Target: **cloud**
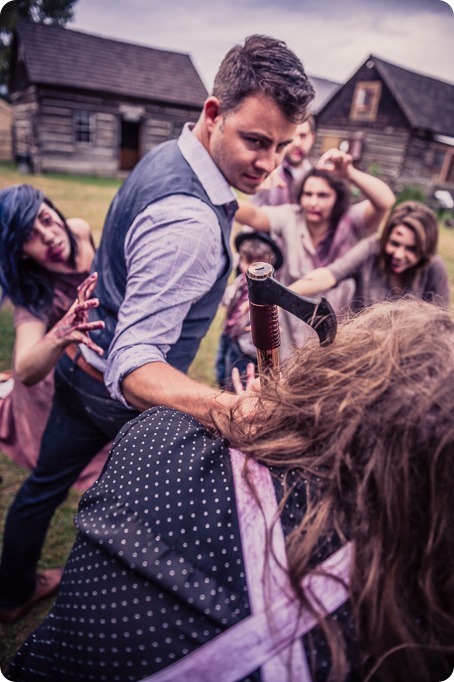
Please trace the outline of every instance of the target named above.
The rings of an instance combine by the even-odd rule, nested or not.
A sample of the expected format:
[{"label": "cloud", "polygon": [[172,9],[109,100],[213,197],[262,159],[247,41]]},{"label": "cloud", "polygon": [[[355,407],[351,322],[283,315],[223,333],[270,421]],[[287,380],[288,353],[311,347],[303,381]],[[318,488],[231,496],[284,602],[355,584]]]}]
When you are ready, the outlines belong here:
[{"label": "cloud", "polygon": [[110,0],[108,11],[103,0],[80,0],[75,6],[75,28],[155,47],[189,53],[206,86],[210,89],[217,69],[225,53],[251,33],[262,33],[283,39],[301,57],[308,74],[342,82],[346,80],[371,53],[411,69],[450,80],[454,71],[454,51],[452,45],[454,18],[449,6],[441,0],[320,0],[265,0],[220,0],[211,3],[192,0],[175,0],[171,3],[158,0]]}]

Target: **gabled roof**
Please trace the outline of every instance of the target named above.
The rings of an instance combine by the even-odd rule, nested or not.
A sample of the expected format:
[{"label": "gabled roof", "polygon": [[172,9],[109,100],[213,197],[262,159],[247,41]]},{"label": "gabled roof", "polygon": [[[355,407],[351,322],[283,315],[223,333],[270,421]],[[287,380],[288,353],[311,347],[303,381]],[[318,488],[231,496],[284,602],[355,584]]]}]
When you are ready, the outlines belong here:
[{"label": "gabled roof", "polygon": [[102,92],[155,101],[201,107],[207,95],[207,91],[188,54],[173,52],[119,41],[81,32],[66,29],[59,26],[22,21],[17,24],[16,33],[18,37],[20,54],[24,60],[29,81],[34,84],[50,85]]},{"label": "gabled roof", "polygon": [[388,62],[371,54],[365,63],[372,61],[381,76],[412,127],[430,131],[439,134],[454,135],[454,84],[436,79],[404,68]]},{"label": "gabled roof", "polygon": [[312,76],[308,76],[314,88],[315,94],[314,99],[311,104],[311,112],[316,114],[332,96],[337,91],[341,84],[337,82]]}]

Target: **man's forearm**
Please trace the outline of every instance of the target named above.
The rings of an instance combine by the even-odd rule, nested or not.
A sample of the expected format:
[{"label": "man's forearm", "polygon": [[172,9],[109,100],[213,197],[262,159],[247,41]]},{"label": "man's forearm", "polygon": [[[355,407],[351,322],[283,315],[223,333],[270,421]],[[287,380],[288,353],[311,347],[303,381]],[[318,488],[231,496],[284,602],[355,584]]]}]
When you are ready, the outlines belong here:
[{"label": "man's forearm", "polygon": [[237,402],[237,396],[197,382],[165,362],[153,362],[142,366],[125,377],[121,385],[123,396],[130,405],[141,411],[153,406],[164,406],[176,409],[191,415],[209,427],[214,426],[213,416],[222,411],[227,411]]}]

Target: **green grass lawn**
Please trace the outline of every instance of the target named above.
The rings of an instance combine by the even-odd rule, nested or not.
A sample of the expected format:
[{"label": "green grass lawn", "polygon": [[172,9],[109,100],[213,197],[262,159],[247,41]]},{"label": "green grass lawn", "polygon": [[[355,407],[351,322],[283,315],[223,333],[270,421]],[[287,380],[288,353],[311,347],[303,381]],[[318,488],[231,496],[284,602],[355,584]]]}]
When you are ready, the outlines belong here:
[{"label": "green grass lawn", "polygon": [[[28,182],[42,189],[67,217],[81,216],[90,222],[96,239],[98,243],[105,216],[111,200],[120,184],[120,180],[58,175],[21,175],[9,164],[0,164],[0,189],[16,183]],[[52,522],[44,548],[41,565],[46,567],[63,566],[75,536],[73,521],[79,497],[78,493],[72,490],[65,504],[60,507]],[[50,600],[39,605],[25,618],[13,626],[0,626],[0,669],[42,619],[51,604]],[[214,359],[222,316],[219,312],[203,342],[189,373],[194,379],[214,385]],[[0,499],[0,528],[2,531],[6,512],[17,489],[28,473],[0,453],[0,472],[3,478]],[[10,368],[14,334],[12,324],[11,307],[6,304],[0,310],[0,370]],[[446,263],[449,271],[454,306],[454,230],[442,226],[439,251]]]},{"label": "green grass lawn", "polygon": [[[63,175],[33,175],[25,176],[19,173],[9,164],[0,164],[0,189],[18,183],[28,182],[44,191],[66,217],[84,217],[91,225],[98,244],[105,216],[111,201],[120,184],[121,180]],[[64,564],[75,537],[73,521],[80,495],[76,491],[72,490],[65,504],[60,507],[52,522],[45,544],[41,564],[43,568],[59,566]],[[0,669],[29,634],[43,618],[51,604],[51,600],[36,606],[27,617],[12,626],[0,626]],[[219,312],[202,344],[189,372],[194,379],[214,385],[214,359],[222,316]],[[3,478],[0,499],[0,531],[2,532],[6,513],[16,491],[28,473],[0,452],[0,473]],[[6,303],[0,309],[0,371],[11,367],[11,359],[14,337],[11,306]]]}]

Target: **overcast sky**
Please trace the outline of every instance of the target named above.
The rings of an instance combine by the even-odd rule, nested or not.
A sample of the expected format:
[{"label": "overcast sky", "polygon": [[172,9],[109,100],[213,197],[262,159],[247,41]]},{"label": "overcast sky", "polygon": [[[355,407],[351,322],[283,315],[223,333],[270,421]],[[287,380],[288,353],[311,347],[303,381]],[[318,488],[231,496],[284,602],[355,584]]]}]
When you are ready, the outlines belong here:
[{"label": "overcast sky", "polygon": [[[228,49],[253,33],[263,33],[284,40],[300,57],[309,75],[344,83],[371,54],[418,72],[454,83],[454,0],[79,0],[75,6],[75,20],[67,27],[127,41],[189,54],[209,91],[220,61]],[[6,4],[0,0],[0,9]]]},{"label": "overcast sky", "polygon": [[454,27],[453,0],[449,3],[439,0],[79,0],[75,7],[75,20],[67,27],[155,47],[189,53],[206,87],[210,90],[219,63],[228,49],[252,33],[263,33],[284,40],[300,57],[308,74],[340,82],[347,80],[371,53],[384,59],[416,71],[454,82]]}]

